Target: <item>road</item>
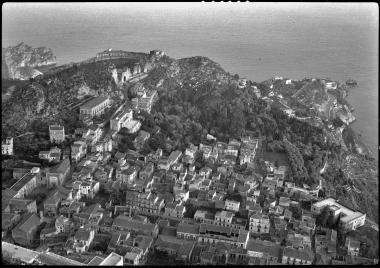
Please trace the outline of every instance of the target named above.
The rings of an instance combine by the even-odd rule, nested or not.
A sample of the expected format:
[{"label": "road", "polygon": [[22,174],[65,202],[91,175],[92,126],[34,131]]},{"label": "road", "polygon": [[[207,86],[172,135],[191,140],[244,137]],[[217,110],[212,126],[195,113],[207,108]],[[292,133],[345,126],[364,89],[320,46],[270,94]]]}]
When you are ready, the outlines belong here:
[{"label": "road", "polygon": [[378,224],[371,220],[367,218],[366,219],[366,223],[368,223],[372,229],[376,230],[377,232],[379,231],[379,227]]}]

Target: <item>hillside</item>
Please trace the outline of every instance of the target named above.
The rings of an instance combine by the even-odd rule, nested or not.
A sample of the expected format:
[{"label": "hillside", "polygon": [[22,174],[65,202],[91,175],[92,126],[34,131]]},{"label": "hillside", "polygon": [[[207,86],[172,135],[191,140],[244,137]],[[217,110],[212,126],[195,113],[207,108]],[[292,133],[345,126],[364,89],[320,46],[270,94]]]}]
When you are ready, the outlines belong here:
[{"label": "hillside", "polygon": [[[370,218],[378,220],[378,212],[374,209],[369,209],[368,204],[377,200],[377,188],[371,187],[367,190],[359,181],[377,185],[377,164],[368,157],[361,156],[356,146],[358,139],[347,131],[341,119],[337,121],[337,117],[326,116],[330,108],[323,109],[324,103],[335,103],[344,106],[344,88],[339,87],[335,90],[327,91],[320,80],[314,81],[306,79],[286,85],[284,81],[266,81],[262,83],[247,81],[246,86],[240,86],[238,77],[228,73],[220,65],[205,57],[193,57],[176,60],[167,56],[155,58],[142,53],[141,57],[118,60],[108,60],[84,63],[53,69],[47,74],[35,78],[15,90],[8,101],[2,105],[2,134],[14,136],[35,129],[46,129],[49,123],[62,123],[70,134],[78,125],[77,114],[66,107],[87,95],[109,94],[114,101],[121,103],[126,96],[124,86],[117,86],[112,77],[112,70],[132,66],[136,61],[150,64],[150,70],[147,76],[139,82],[146,87],[157,90],[159,97],[150,114],[142,114],[145,118],[142,128],[155,134],[150,138],[142,150],[147,153],[162,147],[166,155],[175,149],[183,149],[191,143],[198,144],[205,141],[206,134],[210,134],[222,141],[227,141],[231,138],[238,138],[248,133],[262,138],[263,148],[268,151],[285,153],[289,159],[292,180],[299,185],[306,183],[311,185],[319,183],[319,173],[327,158],[329,167],[323,176],[328,186],[334,188],[349,183],[355,183],[360,191],[367,191],[366,195],[351,195],[356,207],[366,212]],[[296,117],[289,117],[283,110],[284,104],[297,111]],[[360,181],[357,174],[353,178],[351,166],[356,166],[358,174],[366,174]],[[345,156],[351,156],[349,165]],[[375,171],[367,174],[363,169]],[[338,196],[343,196],[344,192],[338,192]],[[313,105],[314,109],[306,108]],[[318,107],[323,107],[317,113]]]}]

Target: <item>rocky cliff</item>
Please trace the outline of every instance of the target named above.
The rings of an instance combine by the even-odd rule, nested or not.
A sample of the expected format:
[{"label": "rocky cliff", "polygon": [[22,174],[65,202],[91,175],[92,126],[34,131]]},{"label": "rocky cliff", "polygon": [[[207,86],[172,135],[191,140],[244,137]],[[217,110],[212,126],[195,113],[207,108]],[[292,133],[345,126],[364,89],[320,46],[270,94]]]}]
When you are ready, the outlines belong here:
[{"label": "rocky cliff", "polygon": [[2,50],[3,54],[2,59],[2,79],[13,79],[26,80],[37,76],[42,74],[43,70],[47,69],[56,65],[56,58],[50,48],[42,47],[34,48],[22,42],[14,47],[9,47]]}]

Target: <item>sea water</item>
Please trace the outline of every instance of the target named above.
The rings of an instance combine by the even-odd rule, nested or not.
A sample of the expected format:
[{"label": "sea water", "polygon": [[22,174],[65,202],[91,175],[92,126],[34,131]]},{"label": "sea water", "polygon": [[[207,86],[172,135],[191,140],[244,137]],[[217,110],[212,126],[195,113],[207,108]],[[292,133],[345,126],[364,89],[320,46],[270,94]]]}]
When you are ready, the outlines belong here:
[{"label": "sea water", "polygon": [[355,79],[359,85],[350,91],[348,100],[355,110],[354,114],[357,120],[352,126],[361,135],[364,142],[376,153],[378,146],[378,26],[379,16],[376,4],[346,3],[301,3],[297,4],[281,3],[272,4],[258,3],[222,4],[191,3],[173,6],[173,4],[106,4],[43,4],[3,4],[3,26],[2,47],[14,45],[22,41],[32,46],[46,46],[52,48],[59,64],[79,61],[95,56],[97,52],[110,48],[132,51],[145,52],[154,49],[161,49],[170,56],[176,58],[195,56],[206,56],[219,63],[227,71],[258,82],[277,76],[298,79],[309,77],[329,78],[343,82],[349,79]]}]

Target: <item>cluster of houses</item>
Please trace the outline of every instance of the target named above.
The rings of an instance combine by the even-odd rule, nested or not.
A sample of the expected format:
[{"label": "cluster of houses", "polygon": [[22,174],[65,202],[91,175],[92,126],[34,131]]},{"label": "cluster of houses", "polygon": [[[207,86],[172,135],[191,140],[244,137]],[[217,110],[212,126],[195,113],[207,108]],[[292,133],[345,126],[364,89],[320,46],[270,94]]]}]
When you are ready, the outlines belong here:
[{"label": "cluster of houses", "polygon": [[[140,109],[150,112],[155,92],[148,92],[140,88],[134,109],[119,109],[110,120],[111,136],[99,125],[91,124],[87,128],[74,130],[75,140],[68,151],[53,147],[48,151],[40,152],[39,157],[56,165],[46,168],[15,169],[13,175],[17,181],[10,189],[2,190],[2,238],[9,238],[30,256],[27,263],[98,265],[136,265],[145,264],[153,253],[164,252],[181,263],[200,264],[242,264],[257,265],[280,264],[332,264],[341,256],[337,251],[337,230],[317,226],[316,217],[327,210],[333,222],[338,224],[348,231],[354,230],[364,225],[366,215],[345,206],[332,198],[322,199],[317,196],[321,186],[295,185],[289,177],[287,166],[276,167],[273,163],[266,161],[266,177],[254,173],[259,140],[249,136],[231,140],[227,143],[211,139],[196,146],[192,144],[182,151],[175,150],[165,157],[162,148],[143,156],[139,151],[150,137],[150,133],[140,130],[141,123],[133,118],[133,112]],[[97,97],[80,108],[80,113],[89,118],[103,113],[110,105],[108,98]],[[121,128],[126,128],[129,133],[138,133],[133,143],[138,150],[117,151],[117,142],[113,138]],[[347,236],[344,247],[346,254],[353,263],[360,254],[360,241]],[[62,143],[65,139],[64,126],[55,125],[49,127],[51,143]],[[31,194],[40,188],[48,189],[48,195],[37,203],[36,197]],[[26,249],[47,246],[51,254],[28,250]],[[248,173],[236,173],[236,166],[244,166]],[[303,203],[312,201],[311,209],[305,209]],[[201,168],[197,161],[203,159]]]}]

